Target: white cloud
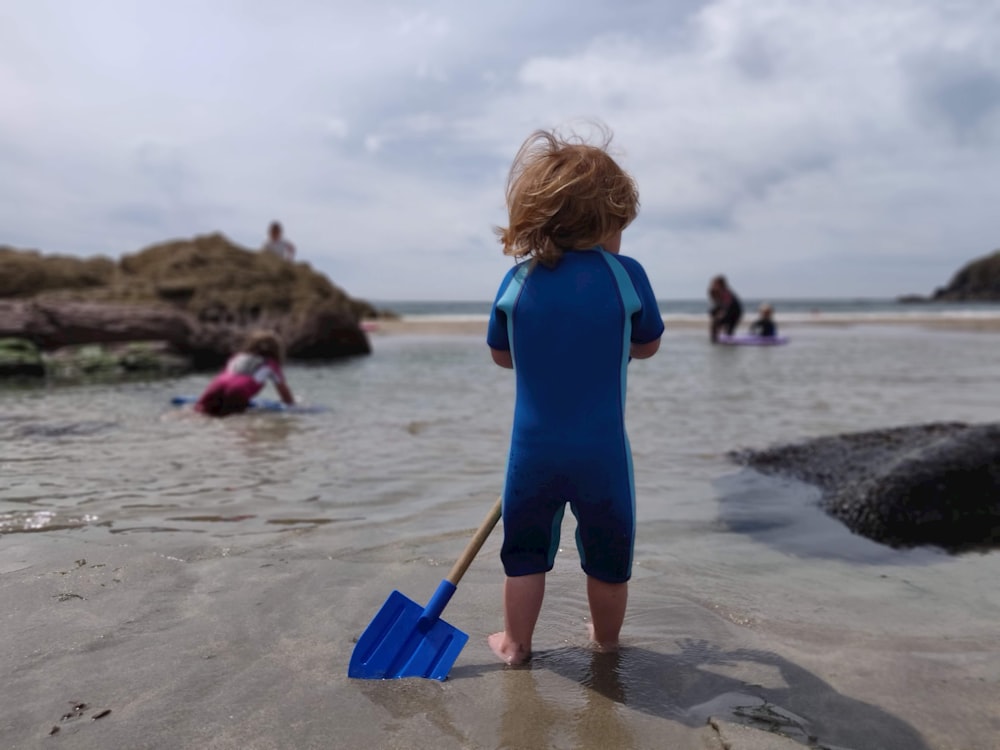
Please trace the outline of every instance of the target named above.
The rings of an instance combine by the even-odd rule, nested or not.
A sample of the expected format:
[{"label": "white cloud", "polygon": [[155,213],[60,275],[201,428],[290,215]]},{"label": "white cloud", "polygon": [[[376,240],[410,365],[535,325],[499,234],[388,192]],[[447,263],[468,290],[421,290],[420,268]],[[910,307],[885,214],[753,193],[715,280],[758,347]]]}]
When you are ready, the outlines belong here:
[{"label": "white cloud", "polygon": [[350,134],[350,128],[348,122],[342,118],[333,116],[322,119],[322,129],[332,138],[339,140],[345,139]]},{"label": "white cloud", "polygon": [[269,221],[280,218],[302,255],[353,294],[372,297],[489,298],[506,265],[490,229],[502,220],[503,184],[509,162],[522,139],[534,128],[601,120],[615,132],[614,153],[639,181],[643,214],[626,236],[626,250],[641,258],[662,297],[701,297],[707,276],[723,270],[749,296],[897,294],[932,290],[968,259],[1000,245],[990,208],[1000,196],[995,168],[1000,147],[1000,21],[991,1],[886,0],[876,3],[729,0],[622,4],[610,2],[474,4],[445,0],[418,3],[232,2],[129,6],[102,0],[82,5],[41,1],[15,5],[0,33],[0,242],[58,252],[121,254],[173,237],[218,230],[247,245],[258,246]]}]

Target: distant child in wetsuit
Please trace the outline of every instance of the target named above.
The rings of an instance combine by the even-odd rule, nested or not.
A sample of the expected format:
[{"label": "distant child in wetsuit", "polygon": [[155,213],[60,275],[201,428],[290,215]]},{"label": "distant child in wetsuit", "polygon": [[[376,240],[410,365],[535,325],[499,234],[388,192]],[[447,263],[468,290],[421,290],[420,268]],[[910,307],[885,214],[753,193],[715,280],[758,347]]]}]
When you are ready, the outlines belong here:
[{"label": "distant child in wetsuit", "polygon": [[487,340],[494,362],[515,371],[516,391],[513,425],[503,497],[504,630],[488,637],[490,647],[506,664],[520,664],[530,659],[533,633],[542,604],[546,573],[553,568],[566,503],[577,520],[577,544],[587,581],[592,640],[601,649],[616,649],[627,603],[627,582],[631,575],[636,520],[631,455],[624,424],[626,371],[629,358],[644,359],[655,355],[665,326],[644,268],[634,259],[619,255],[622,232],[636,216],[639,204],[636,184],[607,153],[603,148],[540,130],[526,140],[514,160],[507,186],[508,227],[497,230],[504,252],[519,261],[501,282],[489,319]]},{"label": "distant child in wetsuit", "polygon": [[708,294],[711,301],[710,316],[710,339],[712,343],[717,342],[720,333],[724,333],[729,336],[733,335],[742,317],[743,310],[740,299],[729,286],[725,277],[720,275],[713,278],[708,289]]},{"label": "distant child in wetsuit", "polygon": [[750,330],[751,334],[763,337],[771,338],[777,336],[777,327],[773,320],[773,309],[771,305],[765,303],[760,306],[758,313],[758,318],[750,326]]},{"label": "distant child in wetsuit", "polygon": [[223,371],[212,380],[195,405],[197,411],[213,416],[224,416],[245,411],[248,407],[252,398],[270,381],[274,384],[283,402],[289,405],[294,404],[294,398],[285,381],[281,366],[283,355],[281,343],[277,336],[269,331],[256,331],[250,334],[243,348],[229,359]]}]

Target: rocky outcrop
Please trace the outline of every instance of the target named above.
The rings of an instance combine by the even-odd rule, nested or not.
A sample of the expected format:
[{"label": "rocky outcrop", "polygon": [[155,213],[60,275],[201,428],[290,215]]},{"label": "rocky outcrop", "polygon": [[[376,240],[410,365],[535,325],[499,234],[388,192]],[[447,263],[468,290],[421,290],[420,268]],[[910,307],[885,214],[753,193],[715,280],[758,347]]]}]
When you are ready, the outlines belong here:
[{"label": "rocky outcrop", "polygon": [[822,490],[821,507],[855,532],[875,541],[895,547],[934,545],[953,552],[1000,547],[1000,423],[973,425],[958,423],[938,423],[834,436],[760,450],[739,451],[730,455],[734,460],[765,473],[785,475],[814,484]]},{"label": "rocky outcrop", "polygon": [[290,263],[274,255],[241,248],[219,233],[156,245],[116,261],[105,258],[79,259],[0,247],[0,337],[19,337],[46,351],[72,345],[146,341],[165,342],[173,353],[187,357],[194,368],[217,367],[239,344],[251,328],[264,327],[277,331],[283,339],[289,359],[329,359],[370,353],[370,342],[358,323],[364,318],[377,316],[377,311],[365,301],[353,299],[306,263]]},{"label": "rocky outcrop", "polygon": [[933,296],[934,301],[1000,301],[1000,249],[990,255],[974,260],[958,271],[947,286],[937,289]]},{"label": "rocky outcrop", "polygon": [[47,291],[59,289],[86,289],[103,286],[110,282],[116,270],[115,262],[106,257],[82,258],[52,255],[46,256],[35,250],[18,250],[5,246],[0,246],[0,298],[28,298]]}]

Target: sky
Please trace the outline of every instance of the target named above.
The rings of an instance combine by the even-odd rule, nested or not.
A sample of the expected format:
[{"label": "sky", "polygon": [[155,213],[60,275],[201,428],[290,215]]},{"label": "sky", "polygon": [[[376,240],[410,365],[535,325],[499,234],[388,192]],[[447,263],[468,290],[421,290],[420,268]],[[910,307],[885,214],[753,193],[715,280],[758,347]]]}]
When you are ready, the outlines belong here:
[{"label": "sky", "polygon": [[711,276],[723,272],[741,295],[754,298],[877,297],[931,293],[967,262],[1000,248],[1000,4],[993,0],[573,0],[437,1],[229,0],[132,3],[121,0],[10,0],[0,25],[0,244],[57,254],[122,256],[161,242],[218,231],[244,247],[259,248],[271,220],[281,220],[298,256],[353,296],[371,300],[490,300],[509,265],[492,230],[505,222],[504,190],[509,165],[520,144],[537,128],[592,136],[598,122],[613,132],[611,153],[639,184],[641,213],[624,235],[622,251],[643,263],[659,299],[701,299]]}]

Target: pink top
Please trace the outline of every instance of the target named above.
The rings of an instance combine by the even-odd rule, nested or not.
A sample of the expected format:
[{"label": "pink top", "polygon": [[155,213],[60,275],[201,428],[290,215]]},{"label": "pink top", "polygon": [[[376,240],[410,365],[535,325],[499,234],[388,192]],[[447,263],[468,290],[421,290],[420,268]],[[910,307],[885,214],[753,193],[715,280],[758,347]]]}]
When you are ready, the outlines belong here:
[{"label": "pink top", "polygon": [[248,401],[261,390],[267,382],[272,382],[276,385],[284,384],[285,380],[280,365],[277,360],[263,357],[255,354],[242,352],[236,354],[229,359],[224,370],[216,379],[217,384],[224,385],[228,393],[242,397]]}]

